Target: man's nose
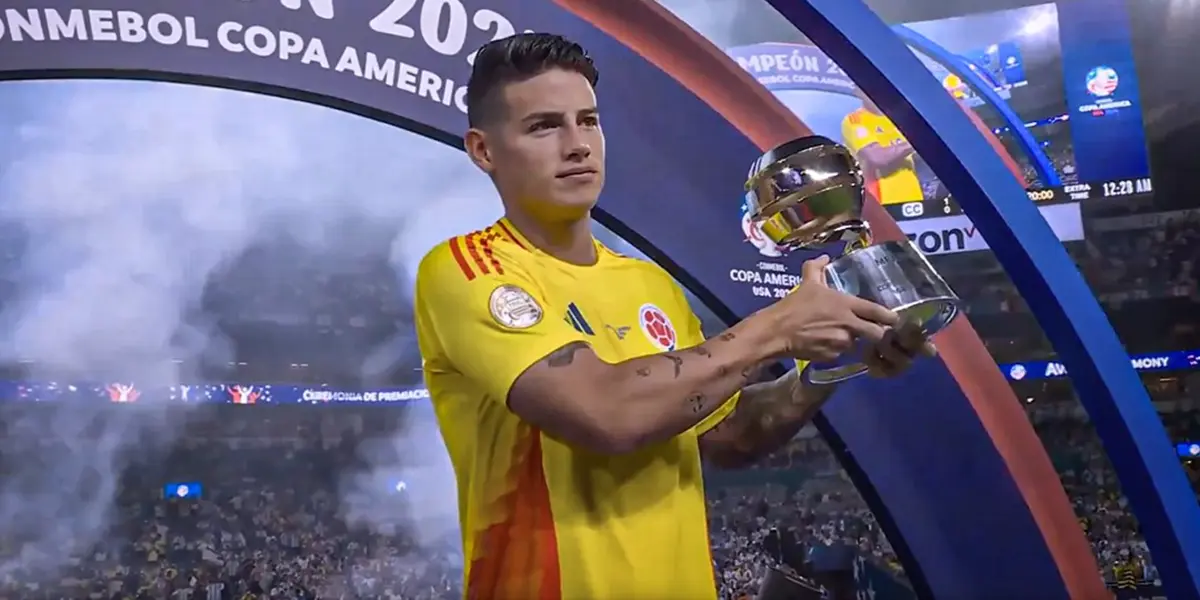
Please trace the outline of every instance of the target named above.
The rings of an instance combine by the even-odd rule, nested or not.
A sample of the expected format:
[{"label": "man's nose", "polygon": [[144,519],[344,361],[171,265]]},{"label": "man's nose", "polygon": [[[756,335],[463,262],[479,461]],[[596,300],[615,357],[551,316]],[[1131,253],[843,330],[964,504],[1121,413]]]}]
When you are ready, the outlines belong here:
[{"label": "man's nose", "polygon": [[582,131],[577,127],[564,128],[564,153],[568,159],[579,160],[590,157],[592,150]]}]

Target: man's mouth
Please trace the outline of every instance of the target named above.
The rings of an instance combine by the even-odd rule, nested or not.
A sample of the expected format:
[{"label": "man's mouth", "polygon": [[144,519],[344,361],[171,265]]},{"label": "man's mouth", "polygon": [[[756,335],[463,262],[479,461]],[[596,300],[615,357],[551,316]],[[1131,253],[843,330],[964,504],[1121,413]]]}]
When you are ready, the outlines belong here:
[{"label": "man's mouth", "polygon": [[578,167],[559,172],[555,177],[562,179],[591,176],[597,174],[597,170],[589,167]]}]

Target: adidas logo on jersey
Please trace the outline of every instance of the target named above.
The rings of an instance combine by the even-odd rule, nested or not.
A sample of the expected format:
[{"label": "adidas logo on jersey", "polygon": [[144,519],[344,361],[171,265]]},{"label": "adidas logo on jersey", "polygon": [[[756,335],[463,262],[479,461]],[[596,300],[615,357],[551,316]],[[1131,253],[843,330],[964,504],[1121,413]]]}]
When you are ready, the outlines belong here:
[{"label": "adidas logo on jersey", "polygon": [[625,326],[615,327],[611,325],[605,325],[606,328],[613,332],[619,340],[623,340],[631,328],[629,326]]},{"label": "adidas logo on jersey", "polygon": [[576,330],[581,333],[591,336],[595,336],[595,333],[575,303],[570,303],[567,308],[567,312],[564,320]]}]

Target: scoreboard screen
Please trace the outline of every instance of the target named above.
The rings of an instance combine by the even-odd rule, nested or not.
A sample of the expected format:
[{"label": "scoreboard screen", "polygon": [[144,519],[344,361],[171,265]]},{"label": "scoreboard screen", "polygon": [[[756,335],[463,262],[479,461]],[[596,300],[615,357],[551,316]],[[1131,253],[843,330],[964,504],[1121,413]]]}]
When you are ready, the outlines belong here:
[{"label": "scoreboard screen", "polygon": [[[1129,14],[1123,0],[1075,0],[898,25],[896,29],[946,90],[977,116],[1020,168],[1029,201],[1037,203],[1061,241],[1084,239],[1080,204],[1093,199],[1135,196],[1153,192],[1129,29]],[[812,45],[764,43],[728,49],[728,53],[817,133],[840,141],[856,154],[872,192],[927,255],[987,249],[953,196],[892,123],[829,58]]]},{"label": "scoreboard screen", "polygon": [[[1148,194],[1153,191],[1140,104],[1140,93],[1132,55],[1128,10],[1123,2],[1112,0],[1075,0],[1066,2],[910,24],[906,26],[961,58],[961,63],[989,87],[985,91],[963,84],[942,61],[917,53],[947,88],[980,116],[1024,172],[1028,200],[1044,205]],[[881,199],[898,220],[961,214],[961,210],[951,195],[931,182],[937,178],[916,158],[915,169],[927,193],[908,202]],[[1005,112],[1017,116],[1016,123],[1003,119]],[[990,33],[994,39],[979,42]]]}]

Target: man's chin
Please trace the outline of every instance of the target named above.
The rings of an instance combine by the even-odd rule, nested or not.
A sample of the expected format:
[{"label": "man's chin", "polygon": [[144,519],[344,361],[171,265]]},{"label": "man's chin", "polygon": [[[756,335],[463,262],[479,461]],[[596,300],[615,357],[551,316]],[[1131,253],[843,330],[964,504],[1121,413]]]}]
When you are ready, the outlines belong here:
[{"label": "man's chin", "polygon": [[556,214],[562,218],[575,218],[585,216],[597,203],[597,194],[581,194],[566,194],[557,196],[549,203]]}]

